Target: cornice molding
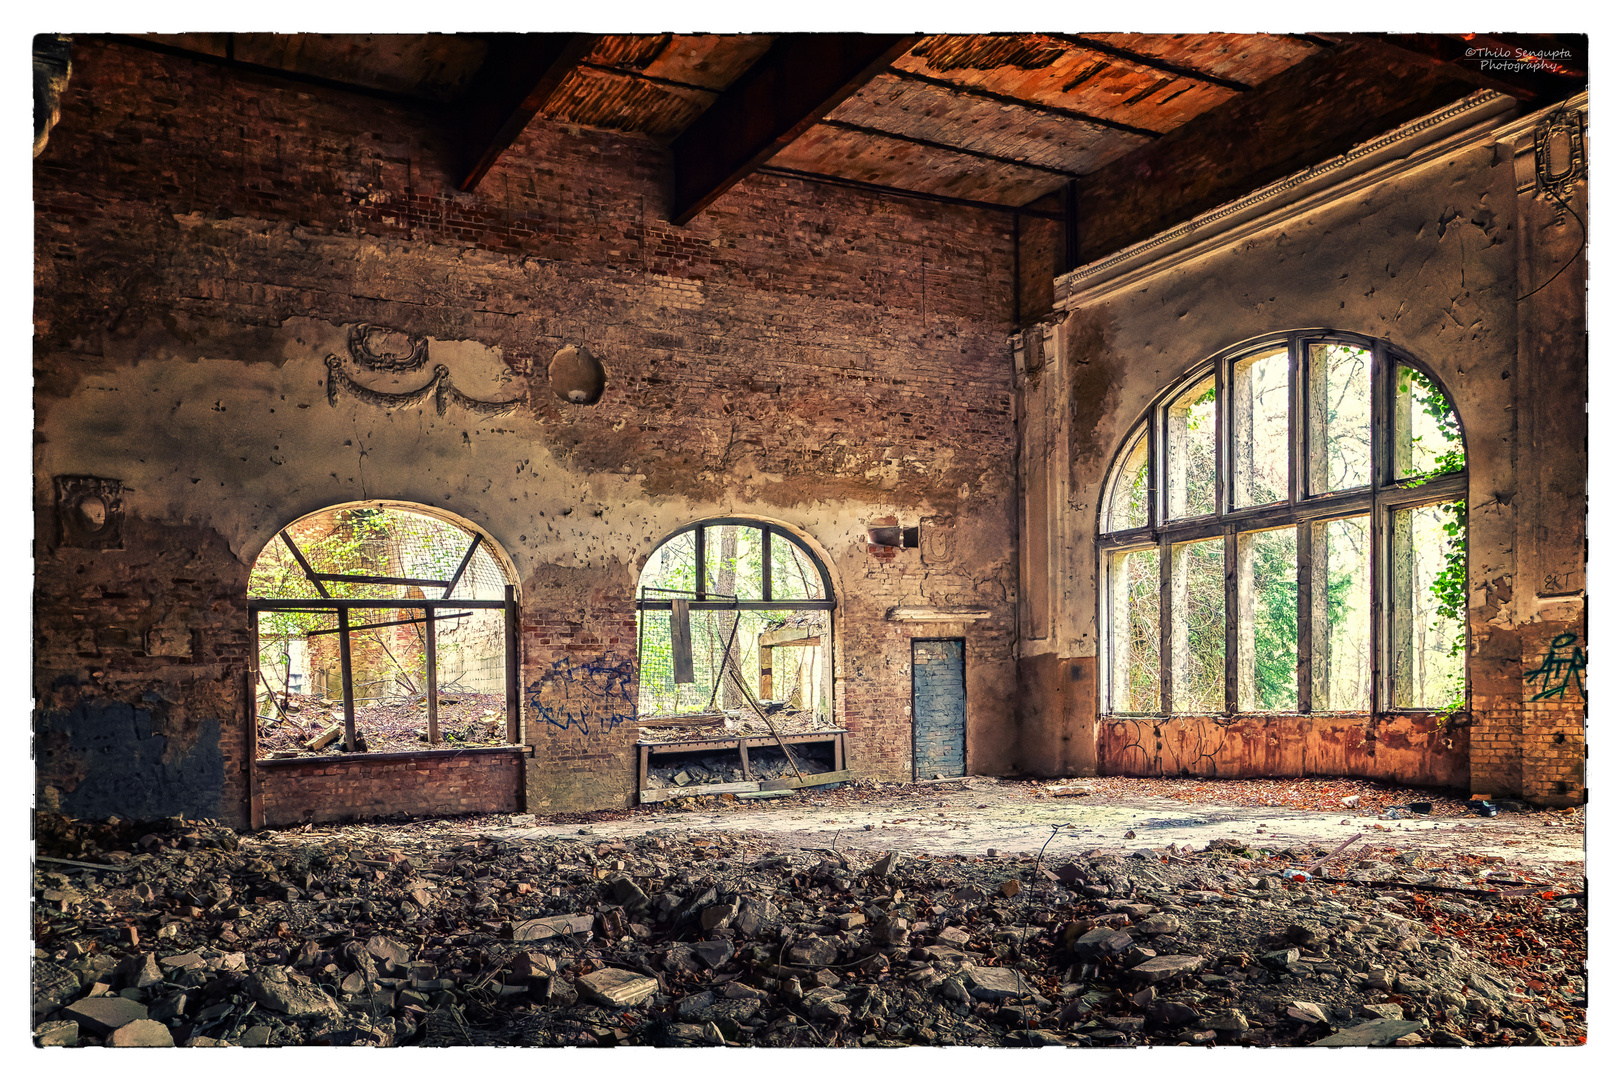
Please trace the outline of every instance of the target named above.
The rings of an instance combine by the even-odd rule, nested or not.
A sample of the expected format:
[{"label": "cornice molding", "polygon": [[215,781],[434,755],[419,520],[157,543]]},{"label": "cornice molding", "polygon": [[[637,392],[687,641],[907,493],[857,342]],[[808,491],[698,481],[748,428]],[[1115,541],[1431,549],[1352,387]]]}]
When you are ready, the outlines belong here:
[{"label": "cornice molding", "polygon": [[1479,92],[1359,145],[1337,157],[1284,178],[1111,255],[1054,279],[1055,308],[1066,312],[1106,298],[1159,275],[1236,244],[1260,232],[1355,195],[1383,181],[1421,167],[1471,145],[1498,141],[1498,130],[1513,117],[1515,98],[1489,91]]}]

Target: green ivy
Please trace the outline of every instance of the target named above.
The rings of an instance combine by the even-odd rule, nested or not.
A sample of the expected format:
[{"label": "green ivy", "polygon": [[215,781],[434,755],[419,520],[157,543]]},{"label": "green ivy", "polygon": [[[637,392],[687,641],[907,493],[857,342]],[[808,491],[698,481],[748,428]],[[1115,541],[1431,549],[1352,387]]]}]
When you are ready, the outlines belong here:
[{"label": "green ivy", "polygon": [[[1438,604],[1437,616],[1458,622],[1459,630],[1448,651],[1451,656],[1465,655],[1468,643],[1467,614],[1468,589],[1466,557],[1466,499],[1440,505],[1448,519],[1442,527],[1447,537],[1443,568],[1429,587]],[[1415,487],[1438,477],[1462,470],[1466,463],[1459,418],[1445,394],[1433,381],[1415,369],[1401,368],[1402,391],[1412,390],[1417,404],[1435,422],[1445,447],[1435,458],[1434,468],[1404,481],[1404,486]],[[1464,680],[1460,679],[1453,686],[1451,701],[1443,711],[1458,712],[1465,708]],[[1434,629],[1442,630],[1438,620]]]}]

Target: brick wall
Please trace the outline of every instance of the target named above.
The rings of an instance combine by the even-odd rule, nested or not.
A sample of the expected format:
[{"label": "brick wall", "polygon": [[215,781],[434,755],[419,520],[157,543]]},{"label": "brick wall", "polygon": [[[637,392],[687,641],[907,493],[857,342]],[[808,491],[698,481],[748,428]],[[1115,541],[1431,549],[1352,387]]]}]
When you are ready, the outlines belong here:
[{"label": "brick wall", "polygon": [[[1011,218],[955,206],[899,202],[777,177],[750,177],[685,228],[665,222],[669,153],[651,139],[535,122],[472,195],[453,190],[454,143],[431,119],[390,104],[236,76],[119,46],[78,42],[61,122],[35,166],[37,483],[66,472],[124,478],[148,521],[214,529],[232,555],[195,569],[195,587],[239,605],[251,556],[289,520],[336,503],[382,497],[439,506],[480,525],[519,568],[525,737],[534,750],[524,787],[535,810],[623,806],[633,786],[634,592],[640,565],[660,538],[701,517],[750,515],[790,526],[825,550],[841,588],[836,619],[835,704],[851,733],[851,765],[889,776],[910,775],[909,629],[884,620],[892,604],[977,603],[994,614],[968,630],[970,768],[1005,769],[1011,717],[1013,423],[1006,339],[1012,312]],[[481,370],[491,398],[528,394],[516,413],[497,420],[326,399],[322,361],[360,321],[398,327],[450,352],[456,383]],[[601,403],[584,408],[558,400],[545,379],[550,357],[566,345],[588,348],[609,371]],[[865,549],[864,523],[885,516],[933,522],[937,544],[928,560],[907,549],[888,571]],[[102,599],[68,599],[41,593],[45,617],[79,604],[113,620]],[[241,773],[240,746],[221,746],[225,776]],[[220,661],[222,686],[241,677],[240,659]],[[174,585],[157,583],[149,600],[163,608]],[[132,565],[156,556],[139,544],[125,551]]]},{"label": "brick wall", "polygon": [[475,748],[405,754],[339,755],[258,763],[258,783],[267,828],[311,822],[338,822],[395,815],[426,816],[511,812],[522,810],[523,751],[507,749]]},{"label": "brick wall", "polygon": [[74,817],[151,819],[177,813],[246,824],[244,661],[249,647],[245,606],[245,572],[218,534],[206,529],[155,524],[130,516],[121,522],[122,547],[94,549],[61,544],[55,505],[42,499],[36,506],[34,661],[36,799]]}]

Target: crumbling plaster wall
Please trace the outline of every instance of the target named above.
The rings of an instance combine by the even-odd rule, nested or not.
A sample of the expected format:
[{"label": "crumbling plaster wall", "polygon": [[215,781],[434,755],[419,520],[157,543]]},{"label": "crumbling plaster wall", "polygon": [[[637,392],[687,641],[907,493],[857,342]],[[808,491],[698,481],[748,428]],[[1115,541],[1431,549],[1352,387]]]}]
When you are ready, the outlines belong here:
[{"label": "crumbling plaster wall", "polygon": [[[1514,583],[1580,570],[1585,544],[1562,537],[1554,545],[1563,562],[1545,572],[1525,539],[1558,513],[1578,535],[1584,512],[1584,298],[1579,271],[1522,304],[1516,298],[1548,279],[1579,246],[1575,224],[1551,225],[1556,209],[1525,190],[1523,135],[1503,143],[1487,138],[1228,246],[1169,267],[1146,280],[1091,303],[1075,303],[1056,326],[1061,361],[1021,381],[1022,410],[1068,428],[1056,451],[1068,462],[1068,497],[1046,520],[1054,626],[1049,648],[1027,640],[1019,661],[1028,691],[1021,713],[1025,728],[1047,726],[1046,740],[1098,744],[1096,766],[1102,772],[1198,771],[1230,776],[1318,770],[1345,757],[1345,734],[1334,725],[1278,718],[1281,740],[1305,743],[1279,756],[1267,738],[1215,738],[1218,717],[1157,720],[1143,754],[1141,732],[1099,728],[1096,528],[1102,485],[1125,436],[1145,415],[1154,397],[1177,376],[1237,343],[1278,330],[1322,326],[1384,338],[1434,368],[1454,400],[1464,426],[1469,456],[1469,552],[1472,730],[1419,739],[1392,718],[1363,719],[1369,762],[1327,769],[1426,783],[1450,783],[1560,802],[1578,797],[1581,701],[1572,690],[1534,734],[1519,718],[1530,695],[1526,675],[1543,662],[1553,635],[1581,632],[1583,576],[1547,579],[1562,594],[1538,600]],[[1516,758],[1522,746],[1550,744],[1542,756],[1557,775],[1536,786]],[[1544,417],[1537,441],[1529,442],[1521,417],[1548,398],[1561,403]],[[1036,713],[1033,706],[1066,698],[1075,681],[1086,687],[1084,707]],[[1025,460],[1023,483],[1034,483],[1042,461]],[[1164,748],[1183,745],[1221,749],[1184,755]],[[1403,749],[1374,758],[1380,738]],[[1524,333],[1528,323],[1544,327],[1539,340]]]},{"label": "crumbling plaster wall", "polygon": [[[1004,355],[1011,300],[1011,223],[962,208],[902,205],[768,177],[749,180],[684,230],[662,222],[667,153],[646,139],[534,123],[473,196],[449,188],[441,136],[422,120],[378,101],[330,99],[112,46],[77,46],[61,122],[36,164],[36,501],[40,587],[36,674],[45,733],[68,726],[93,670],[131,683],[111,696],[127,706],[161,681],[134,635],[118,653],[65,627],[118,625],[130,579],[141,579],[143,612],[175,611],[193,632],[192,655],[162,664],[221,687],[205,710],[219,730],[220,758],[201,803],[241,820],[246,568],[279,527],[323,506],[374,498],[438,506],[479,526],[508,553],[520,579],[528,806],[572,810],[625,804],[633,787],[634,589],[640,567],[659,540],[692,520],[719,515],[759,517],[788,525],[824,553],[840,586],[834,699],[857,771],[909,776],[909,635],[883,616],[896,603],[975,603],[993,613],[968,628],[969,725],[981,771],[1009,767],[991,733],[1011,726],[1013,569],[1012,386]],[[119,479],[127,518],[123,548],[89,555],[57,544],[52,479],[69,474]],[[346,346],[356,324],[381,324],[427,340],[426,367],[398,374],[359,369]],[[352,382],[390,394],[421,387],[437,365],[466,398],[519,403],[502,417],[431,399],[394,408],[341,387],[330,399],[328,356]],[[574,406],[551,393],[545,366],[567,344],[589,350],[608,370],[600,403]],[[885,515],[929,523],[930,554],[869,552],[864,525]],[[70,741],[41,756],[40,779],[82,771]]]}]

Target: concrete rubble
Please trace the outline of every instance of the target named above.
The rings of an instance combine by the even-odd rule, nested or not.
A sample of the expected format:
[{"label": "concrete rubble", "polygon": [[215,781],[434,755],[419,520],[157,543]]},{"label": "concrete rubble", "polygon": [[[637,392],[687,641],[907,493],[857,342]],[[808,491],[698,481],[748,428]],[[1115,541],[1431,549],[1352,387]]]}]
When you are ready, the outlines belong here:
[{"label": "concrete rubble", "polygon": [[[1230,839],[1193,849],[963,857],[775,847],[754,833],[698,833],[670,827],[616,840],[579,836],[505,841],[447,822],[394,829],[293,830],[240,837],[208,822],[96,824],[39,816],[32,1029],[39,1046],[530,1045],[778,1046],[1468,1045],[1584,1042],[1585,896],[1488,897],[1285,880],[1285,869],[1329,854],[1326,848],[1278,852]],[[1521,966],[1502,963],[1493,943],[1504,932],[1541,943]],[[1403,867],[1395,859],[1371,868],[1385,883]]]}]

